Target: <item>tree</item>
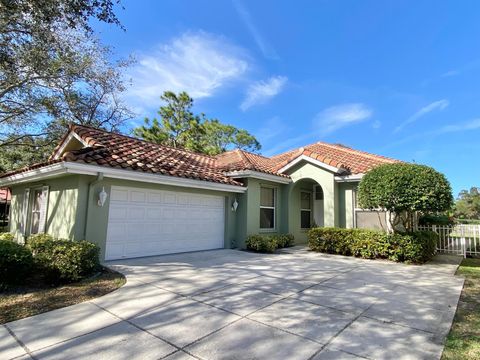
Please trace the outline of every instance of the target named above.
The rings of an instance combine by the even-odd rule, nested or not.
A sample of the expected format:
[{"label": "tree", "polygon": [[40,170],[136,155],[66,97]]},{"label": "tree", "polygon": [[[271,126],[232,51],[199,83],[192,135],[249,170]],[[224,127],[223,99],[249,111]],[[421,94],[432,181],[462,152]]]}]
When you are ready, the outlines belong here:
[{"label": "tree", "polygon": [[454,210],[455,217],[469,219],[480,219],[480,187],[471,187],[470,190],[463,190],[460,192],[455,204],[455,212]]},{"label": "tree", "polygon": [[[113,10],[115,0],[0,0],[0,155],[7,152],[18,153],[17,147],[27,149],[36,141],[36,146],[45,145],[51,147],[65,130],[65,125],[73,121],[79,123],[116,131],[125,120],[133,115],[119,99],[118,94],[126,89],[120,72],[129,64],[130,60],[112,63],[107,60],[111,55],[110,50],[99,43],[88,22],[93,19],[121,26]],[[31,138],[39,138],[38,142]]]},{"label": "tree", "polygon": [[222,124],[218,119],[207,119],[205,114],[196,115],[192,112],[193,100],[185,91],[178,94],[169,91],[165,91],[161,98],[166,104],[159,109],[160,120],[155,118],[151,120],[146,118],[143,126],[138,127],[133,130],[134,135],[149,141],[170,146],[177,148],[182,148],[211,155],[215,155],[233,148],[238,148],[253,151],[258,151],[262,147],[255,137],[245,130],[237,128],[231,125]]},{"label": "tree", "polygon": [[202,152],[211,155],[215,155],[229,150],[232,146],[239,149],[257,151],[262,147],[256,138],[244,129],[239,129],[231,125],[222,124],[219,120],[215,119],[211,120],[206,120],[203,124],[204,132],[203,139]]},{"label": "tree", "polygon": [[445,176],[432,168],[424,165],[401,163],[380,165],[366,173],[359,184],[358,193],[358,200],[361,207],[368,209],[384,209],[390,213],[390,223],[395,231],[401,223],[407,232],[414,230],[416,214],[424,214],[448,211],[453,205],[453,199],[451,187]]}]

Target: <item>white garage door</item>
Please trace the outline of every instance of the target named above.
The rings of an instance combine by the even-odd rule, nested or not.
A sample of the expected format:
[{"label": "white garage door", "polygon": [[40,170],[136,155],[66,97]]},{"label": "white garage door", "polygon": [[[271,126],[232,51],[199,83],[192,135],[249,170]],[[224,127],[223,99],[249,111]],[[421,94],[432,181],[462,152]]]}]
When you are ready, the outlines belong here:
[{"label": "white garage door", "polygon": [[106,260],[146,256],[202,250],[224,248],[224,197],[207,195],[194,194],[182,192],[158,191],[137,188],[117,187],[112,187],[110,198],[110,204],[106,246]]}]

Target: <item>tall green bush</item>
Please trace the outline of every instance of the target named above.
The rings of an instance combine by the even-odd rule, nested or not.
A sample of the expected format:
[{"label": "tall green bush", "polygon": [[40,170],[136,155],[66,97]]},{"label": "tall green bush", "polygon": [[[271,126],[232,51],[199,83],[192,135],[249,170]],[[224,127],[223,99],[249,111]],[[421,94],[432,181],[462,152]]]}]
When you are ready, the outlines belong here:
[{"label": "tall green bush", "polygon": [[401,225],[410,233],[415,228],[415,214],[437,213],[447,211],[453,207],[453,199],[451,186],[445,176],[428,166],[404,163],[394,163],[379,166],[367,172],[360,182],[358,189],[358,199],[360,207],[367,209],[385,209],[391,214],[390,222],[394,231]]}]

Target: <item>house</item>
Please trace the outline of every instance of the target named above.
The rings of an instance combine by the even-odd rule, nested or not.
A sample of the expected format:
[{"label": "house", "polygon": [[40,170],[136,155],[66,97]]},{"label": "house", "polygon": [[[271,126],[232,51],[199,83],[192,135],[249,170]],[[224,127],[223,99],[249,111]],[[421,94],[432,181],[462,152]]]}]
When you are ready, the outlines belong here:
[{"label": "house", "polygon": [[0,176],[0,187],[10,187],[12,193],[10,231],[21,241],[31,234],[45,232],[57,237],[78,240],[87,239],[98,244],[104,260],[220,248],[245,247],[245,239],[249,234],[292,233],[298,243],[306,242],[306,232],[311,226],[365,227],[379,226],[379,214],[356,209],[355,190],[364,173],[381,164],[396,162],[392,159],[355,150],[345,146],[320,142],[269,157],[238,150],[229,151],[217,156],[208,156],[152,143],[126,136],[77,125],[72,125],[48,161]]}]

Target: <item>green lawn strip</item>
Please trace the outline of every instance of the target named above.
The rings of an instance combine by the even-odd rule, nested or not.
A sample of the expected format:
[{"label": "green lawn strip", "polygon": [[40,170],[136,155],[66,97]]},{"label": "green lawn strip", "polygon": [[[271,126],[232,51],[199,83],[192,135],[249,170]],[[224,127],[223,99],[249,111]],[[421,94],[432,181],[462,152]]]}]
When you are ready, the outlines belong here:
[{"label": "green lawn strip", "polygon": [[35,285],[33,281],[27,286],[10,289],[8,291],[0,292],[0,324],[2,324],[49,311],[83,302],[106,294],[124,285],[126,281],[124,276],[119,273],[104,268],[101,272],[90,278],[78,282],[55,287],[50,287],[41,284]]},{"label": "green lawn strip", "polygon": [[465,277],[465,282],[451,330],[448,336],[442,358],[444,360],[463,359],[480,360],[480,259],[464,259],[461,264],[456,274]]}]

